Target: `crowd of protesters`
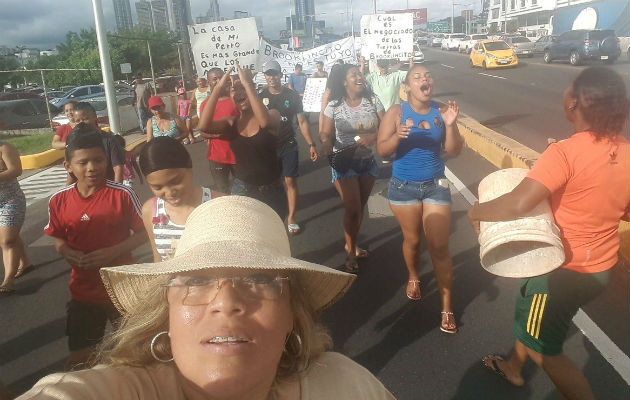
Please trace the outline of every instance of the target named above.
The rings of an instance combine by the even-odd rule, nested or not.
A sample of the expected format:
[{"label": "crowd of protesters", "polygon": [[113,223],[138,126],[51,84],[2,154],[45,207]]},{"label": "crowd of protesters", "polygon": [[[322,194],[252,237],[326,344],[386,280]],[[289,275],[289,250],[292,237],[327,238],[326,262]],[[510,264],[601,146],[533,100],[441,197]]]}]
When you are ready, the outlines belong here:
[{"label": "crowd of protesters", "polygon": [[[426,241],[441,301],[439,328],[447,334],[458,333],[452,293],[453,270],[449,247],[452,200],[443,158],[457,156],[464,145],[457,126],[459,107],[454,101],[439,102],[433,99],[435,81],[426,67],[410,60],[406,70],[391,71],[387,60],[377,60],[378,71],[366,73],[366,60],[359,57],[359,65],[339,63],[328,74],[319,61],[314,77],[327,79],[317,135],[313,135],[301,103],[307,78],[298,63],[286,86],[282,85],[283,70],[276,60],[267,61],[262,69],[268,86],[256,89],[252,72],[237,65],[225,72],[215,67],[199,78],[190,100],[185,89],[178,90],[178,113],[170,114],[160,96],[153,96],[139,75],[134,100],[147,141],[137,161],[134,153],[124,151],[124,139],[99,130],[94,109],[87,103],[70,102],[63,108],[70,122],[58,129],[51,146],[64,150],[69,185],[52,195],[49,202],[49,221],[43,231],[54,239],[56,251],[72,266],[67,322],[69,350],[68,369],[88,367],[105,333],[107,320],[131,335],[130,320],[119,312],[129,310],[116,295],[116,267],[134,263],[131,250],[149,241],[156,267],[169,266],[168,291],[187,290],[183,300],[210,304],[194,292],[199,287],[214,287],[214,297],[222,289],[218,278],[179,278],[182,271],[167,263],[174,257],[192,265],[200,260],[178,248],[197,209],[214,207],[200,204],[221,202],[229,214],[231,198],[238,209],[239,195],[263,203],[260,213],[272,212],[288,234],[299,234],[298,211],[299,154],[295,126],[300,130],[312,163],[325,156],[331,167],[331,180],[345,210],[340,232],[345,240],[344,275],[358,273],[369,251],[358,246],[357,239],[364,218],[366,205],[383,163],[392,163],[387,198],[402,233],[402,254],[408,277],[405,292],[409,300],[420,301],[423,283],[419,279],[422,240]],[[629,219],[630,192],[626,181],[630,171],[630,144],[620,133],[627,118],[629,103],[621,77],[605,67],[584,69],[564,93],[563,111],[576,132],[570,139],[550,145],[520,185],[511,192],[487,203],[473,205],[467,215],[478,231],[479,222],[517,219],[543,201],[551,201],[554,218],[561,231],[566,257],[563,267],[543,276],[524,280],[517,301],[514,352],[508,360],[492,354],[482,360],[488,369],[517,386],[525,384],[520,371],[528,358],[543,368],[563,395],[571,399],[591,399],[593,395],[581,371],[561,352],[570,321],[580,307],[604,291],[620,245],[616,232],[619,219]],[[10,144],[0,142],[0,237],[5,271],[0,296],[14,294],[14,280],[32,269],[19,233],[25,217],[25,201],[16,178],[22,173],[18,153]],[[193,184],[192,161],[184,143],[194,143],[192,115],[197,114],[199,136],[209,142],[207,155],[213,186],[206,188]],[[261,279],[269,296],[280,298],[276,276],[243,275],[232,271],[222,278],[232,280],[233,291],[251,291],[252,280]],[[543,294],[547,308],[536,317],[544,323],[534,335],[528,327],[532,305]],[[132,186],[135,175],[145,179],[154,196],[141,204]],[[190,245],[196,249],[207,235],[222,235],[215,226],[197,227],[202,238]],[[392,396],[378,383],[366,378],[383,399]],[[236,267],[228,259],[241,257],[237,243],[223,265]],[[150,343],[152,357],[162,362],[153,350],[160,331]],[[172,357],[181,352],[171,336]],[[258,268],[250,256],[243,268]],[[27,398],[53,398],[32,392]],[[131,288],[141,280],[126,277]],[[130,366],[153,363],[150,357]],[[112,284],[106,290],[100,275]],[[128,274],[142,274],[140,266]],[[242,225],[240,235],[249,236]],[[259,300],[267,295],[257,291]]]}]

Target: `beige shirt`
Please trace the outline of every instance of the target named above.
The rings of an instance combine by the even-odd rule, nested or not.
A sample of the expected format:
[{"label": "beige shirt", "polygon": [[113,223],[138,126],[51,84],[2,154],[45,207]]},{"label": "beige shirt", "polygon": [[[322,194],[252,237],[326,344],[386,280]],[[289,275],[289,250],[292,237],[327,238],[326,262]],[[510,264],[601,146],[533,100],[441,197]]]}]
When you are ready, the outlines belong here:
[{"label": "beige shirt", "polygon": [[[152,365],[148,367],[113,366],[98,366],[92,369],[73,372],[52,374],[42,379],[30,390],[16,400],[34,399],[39,400],[103,400],[126,399],[185,400],[184,394],[179,386],[174,363]],[[343,399],[382,400],[394,399],[393,395],[366,369],[350,359],[338,353],[326,352],[313,361],[311,367],[300,379],[301,400],[326,400]]]}]

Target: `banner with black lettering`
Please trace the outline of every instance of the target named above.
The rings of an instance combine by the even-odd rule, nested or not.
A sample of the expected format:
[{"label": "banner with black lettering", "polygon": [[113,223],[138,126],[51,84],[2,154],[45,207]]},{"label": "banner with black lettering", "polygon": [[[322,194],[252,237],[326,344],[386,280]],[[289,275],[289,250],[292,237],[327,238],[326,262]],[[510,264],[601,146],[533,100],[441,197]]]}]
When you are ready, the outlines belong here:
[{"label": "banner with black lettering", "polygon": [[404,13],[402,14],[383,14],[363,15],[360,22],[361,26],[361,55],[368,59],[396,59],[407,60],[413,56],[413,13]]},{"label": "banner with black lettering", "polygon": [[260,43],[255,18],[248,18],[229,20],[188,26],[193,56],[198,76],[206,76],[207,71],[215,67],[220,68],[226,72],[238,60],[241,66],[254,70],[257,62]]}]

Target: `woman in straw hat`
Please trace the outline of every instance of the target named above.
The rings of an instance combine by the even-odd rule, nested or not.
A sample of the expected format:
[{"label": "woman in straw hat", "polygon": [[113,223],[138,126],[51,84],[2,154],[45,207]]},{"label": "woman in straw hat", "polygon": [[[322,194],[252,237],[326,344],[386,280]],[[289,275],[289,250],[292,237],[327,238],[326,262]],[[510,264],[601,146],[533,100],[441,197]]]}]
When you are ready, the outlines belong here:
[{"label": "woman in straw hat", "polygon": [[100,365],[91,369],[48,376],[39,382],[20,399],[232,399],[394,399],[375,377],[365,369],[342,355],[325,351],[332,344],[329,335],[314,319],[315,315],[341,297],[353,281],[354,276],[319,265],[292,258],[283,222],[271,208],[254,199],[240,196],[225,196],[201,205],[191,213],[173,259],[160,262],[101,269],[101,275],[113,302],[123,314],[119,328],[109,339],[99,356]]},{"label": "woman in straw hat", "polygon": [[562,348],[572,320],[578,309],[604,291],[610,279],[611,269],[617,262],[619,245],[618,225],[620,219],[629,220],[630,190],[627,179],[630,174],[630,143],[621,135],[628,116],[629,102],[622,76],[610,69],[603,67],[591,67],[582,71],[564,93],[563,110],[575,133],[567,140],[550,144],[524,179],[513,191],[490,201],[474,205],[468,212],[468,217],[479,234],[479,221],[502,221],[513,220],[525,215],[543,201],[550,201],[554,219],[560,229],[565,255],[565,262],[561,267],[549,273],[523,280],[517,297],[514,330],[516,340],[511,357],[506,360],[497,355],[484,356],[483,363],[487,368],[516,386],[525,385],[521,372],[526,361],[530,358],[547,373],[558,389],[568,399],[595,399],[591,389],[581,370],[563,354]]}]

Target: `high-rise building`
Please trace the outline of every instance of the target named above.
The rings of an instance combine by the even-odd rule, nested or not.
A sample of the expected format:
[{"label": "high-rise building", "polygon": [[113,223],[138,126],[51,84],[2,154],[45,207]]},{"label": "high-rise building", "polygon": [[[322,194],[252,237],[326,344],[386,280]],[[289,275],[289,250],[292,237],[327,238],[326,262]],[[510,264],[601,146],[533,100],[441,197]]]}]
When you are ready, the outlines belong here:
[{"label": "high-rise building", "polygon": [[246,11],[234,11],[234,19],[238,19],[247,18],[249,17],[249,13]]},{"label": "high-rise building", "polygon": [[171,30],[181,36],[179,37],[188,41],[188,30],[187,26],[193,24],[193,21],[191,11],[190,0],[170,0],[171,6]]},{"label": "high-rise building", "polygon": [[313,17],[315,14],[314,0],[295,0],[295,12],[296,18],[299,24],[304,24],[309,18],[307,17]]},{"label": "high-rise building", "polygon": [[218,0],[210,0],[210,6],[205,16],[200,16],[196,18],[196,23],[206,23],[220,21],[221,19],[220,14],[220,10]]},{"label": "high-rise building", "polygon": [[169,31],[169,26],[168,9],[166,0],[153,0],[151,1],[141,0],[135,3],[138,20],[138,25],[147,29],[154,31]]},{"label": "high-rise building", "polygon": [[131,30],[133,26],[130,3],[129,0],[113,0],[115,18],[116,22],[117,30]]}]

